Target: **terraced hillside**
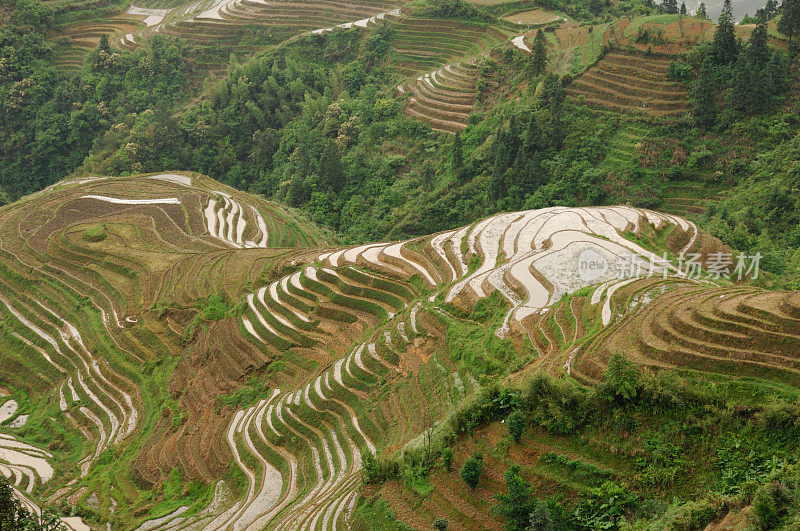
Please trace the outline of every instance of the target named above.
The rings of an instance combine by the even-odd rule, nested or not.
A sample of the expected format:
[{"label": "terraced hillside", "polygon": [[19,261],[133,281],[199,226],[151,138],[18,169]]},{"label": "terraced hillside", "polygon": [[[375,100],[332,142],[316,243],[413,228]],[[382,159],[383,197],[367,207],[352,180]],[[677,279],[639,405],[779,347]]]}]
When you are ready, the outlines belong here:
[{"label": "terraced hillside", "polygon": [[[348,248],[326,247],[323,235],[287,211],[194,174],[166,174],[123,178],[92,178],[62,183],[0,210],[1,349],[10,353],[0,372],[3,393],[19,405],[1,422],[3,433],[31,447],[24,457],[0,453],[0,471],[36,499],[63,506],[79,505],[93,525],[181,529],[342,528],[351,520],[361,492],[363,452],[391,456],[494,379],[543,371],[591,380],[605,361],[604,345],[631,320],[659,315],[655,301],[682,293],[718,297],[712,283],[682,279],[676,266],[653,255],[643,244],[676,253],[693,251],[703,257],[725,248],[682,218],[629,207],[553,208],[495,215],[466,227],[406,241],[368,244]],[[763,341],[792,334],[790,308],[782,319],[760,316]],[[775,379],[793,378],[793,362],[771,354]],[[587,255],[607,267],[587,273],[581,266]],[[483,505],[476,497],[461,513],[468,518]],[[747,344],[734,354],[737,363],[749,363]],[[644,363],[654,363],[650,351],[640,354]]]},{"label": "terraced hillside", "polygon": [[625,325],[588,345],[586,353],[579,356],[575,365],[575,372],[588,380],[600,377],[599,371],[611,352],[625,348],[631,357],[640,363],[657,367],[676,366],[702,371],[771,380],[796,386],[800,378],[798,361],[795,356],[800,350],[800,300],[797,293],[770,292],[750,287],[722,287],[711,289],[707,287],[678,285],[671,288],[658,298],[659,304],[649,306],[629,317]]},{"label": "terraced hillside", "polygon": [[371,0],[367,2],[354,3],[345,1],[293,2],[265,2],[257,0],[224,0],[209,2],[196,2],[185,7],[174,9],[164,22],[152,31],[192,39],[205,44],[229,46],[239,50],[242,31],[252,28],[271,33],[273,40],[279,40],[305,32],[323,33],[337,27],[365,27],[379,23],[386,17],[398,16],[400,3],[392,0]]},{"label": "terraced hillside", "polygon": [[80,67],[86,55],[91,51],[97,48],[102,35],[106,35],[111,43],[125,39],[125,35],[131,35],[152,22],[147,15],[128,10],[128,12],[95,20],[70,23],[59,27],[50,34],[50,39],[58,41],[67,40],[70,44],[59,51],[56,64],[59,68],[74,69]]},{"label": "terraced hillside", "polygon": [[686,88],[680,84],[667,81],[667,68],[671,59],[667,57],[659,57],[620,52],[610,52],[600,61],[582,75],[574,80],[567,90],[568,94],[579,101],[583,101],[588,104],[623,112],[634,112],[652,116],[662,116],[676,114],[686,111],[688,103],[688,94]]},{"label": "terraced hillside", "polygon": [[[162,470],[182,469],[183,477],[210,480],[228,468],[223,439],[209,446],[208,431],[221,430],[222,417],[215,412],[214,397],[244,375],[231,366],[221,370],[219,355],[265,363],[265,353],[247,343],[237,328],[197,318],[196,305],[230,297],[276,257],[291,251],[292,246],[316,244],[324,240],[318,231],[306,229],[288,213],[261,200],[249,198],[200,176],[172,174],[124,179],[91,178],[61,183],[3,210],[0,231],[0,313],[4,319],[2,393],[12,395],[21,406],[15,418],[25,418],[11,432],[37,448],[50,444],[51,451],[41,450],[48,467],[28,465],[29,458],[4,453],[1,471],[26,490],[57,504],[82,504],[101,495],[102,513],[128,515],[131,506],[145,514],[154,504],[141,499],[140,487],[159,484]],[[207,330],[210,323],[225,344],[221,352],[219,340],[193,339],[198,327]],[[190,378],[174,391],[169,391],[169,379],[181,374]],[[148,448],[158,446],[158,465],[151,469]],[[169,445],[173,430],[183,433],[180,446]],[[202,390],[208,383],[216,389],[213,395]],[[116,488],[110,497],[99,485]],[[253,257],[243,261],[236,249]],[[12,473],[21,467],[29,474]],[[195,446],[205,451],[184,451]]]},{"label": "terraced hillside", "polygon": [[450,132],[457,132],[466,127],[467,120],[474,107],[476,91],[475,86],[477,70],[473,63],[456,63],[419,76],[415,81],[397,87],[399,94],[410,93],[406,105],[406,113],[429,123],[433,129]]},{"label": "terraced hillside", "polygon": [[434,70],[456,60],[477,55],[506,41],[512,35],[510,30],[491,25],[469,25],[455,21],[412,17],[404,17],[399,20],[393,28],[397,32],[394,42],[394,70],[403,75],[413,76]]},{"label": "terraced hillside", "polygon": [[430,124],[433,129],[448,132],[457,132],[464,128],[475,102],[477,70],[475,66],[475,57],[506,41],[513,33],[508,29],[492,25],[468,25],[454,21],[407,17],[398,20],[392,27],[397,32],[394,41],[393,56],[394,72],[413,79],[396,87],[401,96],[407,94],[406,113]]}]

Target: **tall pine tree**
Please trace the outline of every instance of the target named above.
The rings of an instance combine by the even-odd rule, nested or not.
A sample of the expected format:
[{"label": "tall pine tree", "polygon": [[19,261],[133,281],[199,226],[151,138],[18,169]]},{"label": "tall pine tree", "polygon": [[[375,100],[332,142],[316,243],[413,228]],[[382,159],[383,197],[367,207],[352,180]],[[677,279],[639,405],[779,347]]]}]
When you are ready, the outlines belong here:
[{"label": "tall pine tree", "polygon": [[494,158],[492,177],[489,184],[489,197],[495,202],[506,195],[507,191],[505,180],[505,174],[510,164],[512,156],[509,149],[507,137],[510,136],[504,129],[499,129],[493,144]]},{"label": "tall pine tree", "polygon": [[768,67],[771,62],[773,54],[768,45],[766,19],[763,15],[753,32],[746,48],[740,55],[734,68],[731,89],[728,96],[728,103],[734,109],[752,114],[757,114],[769,111],[774,107],[776,91]]},{"label": "tall pine tree", "polygon": [[344,173],[342,168],[340,155],[336,144],[333,140],[329,140],[326,145],[320,160],[320,178],[322,185],[327,189],[338,193],[342,189],[344,182]]},{"label": "tall pine tree", "polygon": [[532,69],[535,75],[540,75],[545,71],[548,59],[547,58],[547,52],[546,39],[543,31],[539,29],[536,35],[532,52]]},{"label": "tall pine tree", "polygon": [[696,17],[703,20],[708,19],[707,11],[706,6],[704,2],[701,2],[697,10]]},{"label": "tall pine tree", "polygon": [[751,65],[751,67],[760,71],[764,69],[771,58],[772,53],[768,45],[768,35],[766,21],[765,19],[760,19],[749,40],[746,54]]},{"label": "tall pine tree", "polygon": [[780,10],[781,16],[776,29],[791,39],[800,32],[800,0],[783,0]]},{"label": "tall pine tree", "polygon": [[452,168],[454,173],[460,181],[463,177],[463,152],[460,133],[458,131],[455,135],[452,148]]},{"label": "tall pine tree", "polygon": [[782,51],[776,50],[773,55],[766,69],[766,75],[769,79],[773,90],[776,95],[782,94],[789,89],[789,70],[787,62]]},{"label": "tall pine tree", "polygon": [[738,43],[735,36],[734,21],[732,10],[731,0],[724,0],[723,8],[718,23],[717,30],[714,36],[712,48],[713,55],[716,63],[720,65],[732,64],[735,61],[739,51]]},{"label": "tall pine tree", "polygon": [[677,0],[663,0],[662,5],[663,9],[666,14],[678,14],[678,9]]},{"label": "tall pine tree", "polygon": [[685,2],[682,2],[680,8],[680,14],[682,15],[686,15],[687,13],[687,8]]},{"label": "tall pine tree", "polygon": [[731,85],[727,95],[726,103],[731,108],[741,112],[747,111],[754,103],[751,99],[754,89],[754,79],[750,67],[750,63],[746,54],[741,54],[737,60],[732,72]]},{"label": "tall pine tree", "polygon": [[717,89],[714,76],[714,66],[708,57],[703,64],[692,94],[692,111],[696,124],[703,129],[711,129],[716,123],[718,113],[717,98]]},{"label": "tall pine tree", "polygon": [[775,17],[778,11],[778,0],[767,0],[764,11],[768,19]]}]

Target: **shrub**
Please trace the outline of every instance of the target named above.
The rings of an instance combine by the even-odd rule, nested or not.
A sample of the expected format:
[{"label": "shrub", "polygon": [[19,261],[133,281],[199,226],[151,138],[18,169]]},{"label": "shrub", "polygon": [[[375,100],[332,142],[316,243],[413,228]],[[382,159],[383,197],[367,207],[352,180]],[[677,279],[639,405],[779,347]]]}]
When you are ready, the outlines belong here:
[{"label": "shrub", "polygon": [[232,307],[227,298],[221,295],[213,294],[198,303],[198,308],[200,309],[203,319],[210,321],[218,321],[226,317],[229,311]]},{"label": "shrub", "polygon": [[449,525],[449,521],[448,519],[443,517],[439,517],[434,521],[433,525],[433,529],[435,529],[438,531],[445,531],[448,529]]},{"label": "shrub", "polygon": [[419,495],[424,497],[430,494],[433,490],[433,486],[430,481],[428,468],[421,465],[406,462],[402,470],[402,475],[406,486],[411,489]]},{"label": "shrub", "polygon": [[668,80],[683,82],[689,81],[692,77],[693,71],[691,65],[690,65],[684,61],[676,61],[674,60],[669,63],[668,70]]},{"label": "shrub", "polygon": [[520,397],[519,393],[506,388],[501,389],[495,386],[485,390],[471,403],[454,414],[450,419],[450,426],[455,433],[471,433],[475,427],[499,418],[506,412],[514,407],[519,403]]},{"label": "shrub", "polygon": [[516,409],[506,418],[506,427],[516,443],[520,442],[521,437],[527,423],[527,415],[520,409]]},{"label": "shrub", "polygon": [[763,485],[757,490],[753,500],[752,506],[751,517],[754,524],[758,529],[773,529],[779,525],[789,506],[792,501],[792,497],[785,484],[779,481],[773,480]]},{"label": "shrub", "polygon": [[52,8],[38,0],[17,0],[15,8],[12,14],[12,18],[16,24],[23,26],[30,26],[40,30],[52,25],[54,16]]},{"label": "shrub", "polygon": [[383,459],[376,459],[375,455],[371,452],[362,452],[362,461],[365,479],[365,483],[381,483],[390,479],[396,478],[399,474],[399,467],[397,462]]},{"label": "shrub", "polygon": [[588,398],[588,393],[575,384],[565,380],[558,380],[543,374],[539,374],[532,379],[527,389],[524,401],[530,412],[533,422],[543,427],[550,433],[566,435],[572,433],[584,422],[589,403]]},{"label": "shrub", "polygon": [[449,447],[444,447],[441,451],[442,460],[445,467],[448,472],[452,470],[453,454],[453,450]]},{"label": "shrub", "polygon": [[483,464],[483,457],[481,453],[476,453],[465,461],[460,471],[461,478],[471,489],[475,489],[479,483],[482,472]]},{"label": "shrub", "polygon": [[456,19],[473,21],[478,22],[485,22],[491,20],[491,16],[486,12],[463,0],[430,0],[425,6],[418,10],[418,14],[427,17],[435,18]]}]

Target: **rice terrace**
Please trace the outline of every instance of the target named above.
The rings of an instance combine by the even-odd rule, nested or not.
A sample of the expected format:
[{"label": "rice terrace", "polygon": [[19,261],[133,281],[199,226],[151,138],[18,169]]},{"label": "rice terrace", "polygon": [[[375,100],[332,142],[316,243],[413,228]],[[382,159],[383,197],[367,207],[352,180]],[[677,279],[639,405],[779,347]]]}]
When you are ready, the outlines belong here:
[{"label": "rice terrace", "polygon": [[800,136],[800,0],[681,2],[566,0],[3,0],[0,4],[0,530],[484,530],[739,530],[796,529],[800,524]]}]

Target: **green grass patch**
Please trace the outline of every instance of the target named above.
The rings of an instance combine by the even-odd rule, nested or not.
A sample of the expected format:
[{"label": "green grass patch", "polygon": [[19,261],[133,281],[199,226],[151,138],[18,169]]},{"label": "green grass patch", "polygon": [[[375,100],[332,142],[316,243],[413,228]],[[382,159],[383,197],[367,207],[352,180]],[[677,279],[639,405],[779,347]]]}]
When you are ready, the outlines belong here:
[{"label": "green grass patch", "polygon": [[82,235],[82,239],[88,242],[94,243],[102,241],[106,239],[108,234],[105,224],[97,224],[90,227],[83,231]]}]

